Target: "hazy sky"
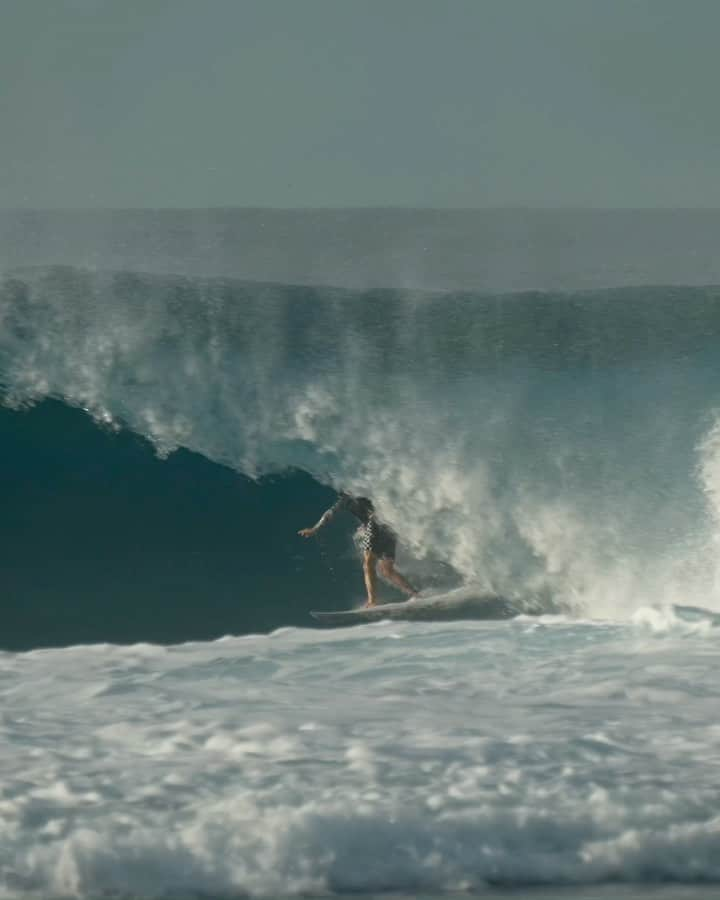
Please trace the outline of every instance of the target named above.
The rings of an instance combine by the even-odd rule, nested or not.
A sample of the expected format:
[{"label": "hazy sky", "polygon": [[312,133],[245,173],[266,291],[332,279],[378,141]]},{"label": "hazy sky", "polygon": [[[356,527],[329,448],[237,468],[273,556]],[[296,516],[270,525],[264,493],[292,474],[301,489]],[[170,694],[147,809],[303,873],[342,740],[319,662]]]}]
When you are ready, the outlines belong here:
[{"label": "hazy sky", "polygon": [[0,0],[0,207],[95,206],[482,206],[720,207],[720,0]]}]

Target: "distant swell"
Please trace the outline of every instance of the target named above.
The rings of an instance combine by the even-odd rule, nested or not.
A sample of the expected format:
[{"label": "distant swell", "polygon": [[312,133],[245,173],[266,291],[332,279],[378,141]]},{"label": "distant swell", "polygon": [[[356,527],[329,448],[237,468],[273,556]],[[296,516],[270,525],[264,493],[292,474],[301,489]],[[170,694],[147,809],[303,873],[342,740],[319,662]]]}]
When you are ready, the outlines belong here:
[{"label": "distant swell", "polygon": [[[403,565],[425,584],[451,577],[471,581],[481,589],[520,599],[531,597],[596,614],[627,612],[650,600],[705,601],[715,582],[717,440],[713,438],[720,395],[720,288],[638,288],[555,295],[537,293],[494,295],[341,290],[54,267],[8,272],[0,288],[0,382],[6,407],[0,419],[7,456],[3,501],[7,575],[13,607],[3,643],[8,647],[85,640],[175,640],[300,623],[311,606],[349,605],[362,589],[347,526],[339,525],[309,545],[296,537],[341,487],[367,492],[401,536]],[[86,409],[101,429],[72,408]]]}]

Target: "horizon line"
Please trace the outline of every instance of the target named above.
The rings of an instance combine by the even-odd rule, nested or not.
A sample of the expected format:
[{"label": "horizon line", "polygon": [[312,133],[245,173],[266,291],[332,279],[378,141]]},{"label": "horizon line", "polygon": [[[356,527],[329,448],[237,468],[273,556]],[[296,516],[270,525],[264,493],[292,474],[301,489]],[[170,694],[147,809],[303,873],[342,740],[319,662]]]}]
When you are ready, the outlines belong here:
[{"label": "horizon line", "polygon": [[720,206],[570,206],[495,205],[489,206],[421,206],[399,205],[350,205],[346,206],[326,205],[314,206],[210,205],[204,206],[24,206],[0,207],[0,213],[87,213],[110,212],[245,212],[268,213],[331,213],[336,212],[459,213],[516,212],[535,213],[633,213],[692,212],[701,213],[720,212]]}]

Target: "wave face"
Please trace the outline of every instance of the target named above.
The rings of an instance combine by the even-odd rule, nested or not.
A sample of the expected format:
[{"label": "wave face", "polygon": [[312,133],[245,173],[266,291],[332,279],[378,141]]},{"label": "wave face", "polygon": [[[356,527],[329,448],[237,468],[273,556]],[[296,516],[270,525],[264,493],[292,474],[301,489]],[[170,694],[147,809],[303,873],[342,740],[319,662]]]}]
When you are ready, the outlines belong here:
[{"label": "wave face", "polygon": [[0,444],[3,449],[3,518],[0,524],[6,604],[0,647],[16,651],[46,645],[65,646],[81,642],[171,642],[212,639],[228,633],[260,632],[290,624],[308,624],[308,597],[316,598],[317,605],[348,606],[356,600],[362,583],[340,528],[323,536],[322,544],[303,549],[288,522],[300,525],[333,500],[333,493],[301,472],[254,481],[182,449],[163,461],[147,442],[130,433],[100,428],[83,412],[48,400],[26,411],[0,410]]},{"label": "wave face", "polygon": [[[4,397],[3,445],[12,449],[6,473],[6,529],[13,548],[11,572],[20,646],[98,638],[173,640],[296,622],[300,609],[336,607],[362,592],[347,530],[336,524],[319,546],[296,539],[296,528],[312,523],[339,488],[366,493],[403,540],[399,566],[426,585],[453,576],[486,592],[599,615],[628,613],[645,603],[666,600],[707,605],[716,588],[717,514],[720,504],[720,440],[715,414],[719,388],[720,289],[637,287],[565,294],[420,293],[393,289],[362,291],[247,283],[235,280],[43,267],[7,272],[0,288],[0,380]],[[34,610],[20,613],[32,584]],[[87,630],[88,608],[94,604],[97,627]],[[71,408],[86,409],[96,424],[82,421]]]}]

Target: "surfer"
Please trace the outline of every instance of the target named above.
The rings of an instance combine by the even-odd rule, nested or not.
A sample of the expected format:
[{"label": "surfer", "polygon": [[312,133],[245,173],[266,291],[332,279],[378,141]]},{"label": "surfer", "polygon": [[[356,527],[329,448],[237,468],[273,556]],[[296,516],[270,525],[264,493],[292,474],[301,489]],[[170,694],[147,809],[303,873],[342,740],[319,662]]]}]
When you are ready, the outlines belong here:
[{"label": "surfer", "polygon": [[341,510],[347,510],[360,521],[361,537],[363,553],[363,569],[367,595],[366,607],[374,606],[376,602],[377,567],[381,576],[412,597],[418,593],[401,573],[395,569],[395,560],[397,537],[390,527],[380,522],[376,519],[372,501],[363,497],[358,497],[342,492],[334,505],[324,513],[314,526],[299,530],[298,535],[307,538],[313,536]]}]

